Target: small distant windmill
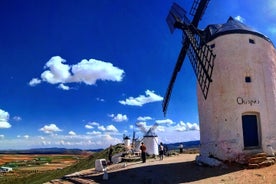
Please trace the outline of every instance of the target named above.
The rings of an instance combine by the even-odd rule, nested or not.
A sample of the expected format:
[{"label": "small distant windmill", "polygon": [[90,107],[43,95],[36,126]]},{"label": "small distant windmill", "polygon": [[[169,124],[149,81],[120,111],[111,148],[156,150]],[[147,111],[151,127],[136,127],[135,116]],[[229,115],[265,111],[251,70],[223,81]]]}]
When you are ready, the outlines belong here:
[{"label": "small distant windmill", "polygon": [[166,20],[169,26],[171,33],[173,33],[176,28],[183,30],[183,38],[182,43],[183,45],[177,60],[167,91],[163,101],[163,111],[165,115],[167,110],[167,109],[170,98],[172,91],[177,75],[181,68],[187,52],[191,63],[195,73],[202,92],[205,99],[207,98],[209,87],[212,80],[212,75],[214,64],[215,55],[213,54],[212,50],[209,45],[207,45],[201,30],[200,31],[197,27],[202,17],[209,2],[209,0],[195,0],[192,6],[190,14],[195,18],[190,22],[186,15],[186,11],[177,4],[175,2],[172,6],[168,16]]},{"label": "small distant windmill", "polygon": [[158,127],[158,123],[156,123],[151,127],[147,130],[145,126],[142,124],[136,123],[136,126],[140,128],[140,130],[144,133],[142,141],[145,145],[147,149],[146,152],[151,155],[158,155],[158,137],[156,133],[155,132],[156,128]]}]

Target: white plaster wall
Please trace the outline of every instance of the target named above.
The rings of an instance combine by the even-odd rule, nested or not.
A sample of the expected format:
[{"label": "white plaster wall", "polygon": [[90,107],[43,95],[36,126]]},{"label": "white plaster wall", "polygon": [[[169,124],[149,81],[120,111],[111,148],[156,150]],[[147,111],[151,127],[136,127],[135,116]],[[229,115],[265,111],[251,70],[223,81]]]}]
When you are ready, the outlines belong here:
[{"label": "white plaster wall", "polygon": [[[253,151],[266,151],[267,145],[271,145],[276,149],[276,95],[276,55],[275,50],[271,43],[264,39],[254,35],[248,34],[230,34],[217,37],[208,44],[215,44],[214,52],[216,55],[212,79],[214,79],[210,86],[207,100],[204,99],[199,86],[198,89],[198,105],[200,124],[201,154],[207,156],[212,155],[223,160],[234,160],[238,161],[243,159],[246,153],[251,152],[244,149],[242,123],[242,114],[251,112],[260,114],[260,136],[261,146],[260,150],[250,150]],[[245,76],[250,76],[252,83],[246,83],[245,81]],[[242,98],[246,102],[254,102],[245,104],[238,104],[237,97],[240,103]],[[248,39],[253,39],[256,44],[250,44]]]},{"label": "white plaster wall", "polygon": [[143,139],[143,143],[145,144],[146,148],[146,152],[150,155],[157,155],[159,154],[158,149],[158,137],[156,136],[157,137],[151,136],[145,136]]},{"label": "white plaster wall", "polygon": [[130,145],[130,139],[124,139],[124,145],[127,147],[131,146]]}]

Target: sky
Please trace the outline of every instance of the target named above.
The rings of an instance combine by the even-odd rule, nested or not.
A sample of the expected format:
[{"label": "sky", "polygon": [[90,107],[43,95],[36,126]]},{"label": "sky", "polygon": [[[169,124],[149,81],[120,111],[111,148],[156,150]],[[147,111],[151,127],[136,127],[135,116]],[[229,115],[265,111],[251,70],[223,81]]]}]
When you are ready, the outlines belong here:
[{"label": "sky", "polygon": [[[112,144],[122,143],[124,135],[131,137],[134,130],[138,139],[143,138],[143,133],[137,125],[143,126],[147,129],[158,123],[155,132],[158,136],[159,141],[166,143],[182,142],[200,139],[196,89],[196,79],[188,59],[186,58],[176,80],[166,116],[162,113],[162,101],[164,96],[181,47],[182,32],[178,30],[171,34],[166,22],[166,18],[173,2],[179,3],[189,13],[193,0],[131,0],[46,0],[42,1],[32,0],[0,0],[0,80],[1,84],[0,97],[0,150],[7,149],[21,149],[59,147],[69,148],[92,149],[105,148]],[[229,1],[211,0],[202,19],[199,24],[199,28],[203,29],[210,24],[225,23],[230,15],[269,37],[275,45],[276,41],[276,2],[272,0],[233,0]]]}]

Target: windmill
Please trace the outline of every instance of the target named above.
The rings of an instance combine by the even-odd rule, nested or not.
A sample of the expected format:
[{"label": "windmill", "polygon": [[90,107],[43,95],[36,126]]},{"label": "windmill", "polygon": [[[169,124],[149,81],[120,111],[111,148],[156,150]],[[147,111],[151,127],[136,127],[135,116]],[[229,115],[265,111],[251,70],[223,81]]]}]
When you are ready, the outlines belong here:
[{"label": "windmill", "polygon": [[156,123],[147,130],[147,128],[143,125],[145,124],[136,123],[136,126],[140,128],[141,132],[144,134],[143,137],[142,141],[145,145],[147,149],[146,152],[151,155],[158,155],[158,137],[155,132],[156,128],[158,127],[158,123]]},{"label": "windmill", "polygon": [[186,11],[179,6],[178,4],[174,3],[173,4],[166,20],[169,26],[171,33],[173,33],[176,28],[183,30],[183,38],[182,43],[183,45],[177,60],[172,76],[163,101],[163,111],[165,115],[167,110],[167,109],[170,98],[172,91],[177,75],[181,68],[186,55],[188,52],[188,55],[202,92],[205,99],[207,98],[209,88],[212,81],[212,75],[214,64],[215,55],[213,54],[212,50],[209,45],[207,45],[203,35],[200,30],[197,29],[199,22],[202,17],[209,2],[209,0],[194,0],[190,13],[193,17],[191,23],[186,15]]},{"label": "windmill", "polygon": [[224,24],[210,24],[203,30],[199,30],[197,26],[203,15],[210,0],[194,0],[190,14],[193,16],[193,20],[189,21],[185,10],[175,3],[172,6],[167,18],[167,22],[172,33],[176,28],[182,30],[183,34],[183,45],[177,60],[163,103],[163,111],[165,115],[174,83],[187,53],[198,81],[197,92],[198,107],[200,131],[200,155],[196,160],[209,165],[218,161],[233,161],[246,164],[248,156],[255,153],[264,152],[269,155],[273,155],[271,150],[276,149],[276,81],[276,50],[270,39],[259,32],[231,17]]}]

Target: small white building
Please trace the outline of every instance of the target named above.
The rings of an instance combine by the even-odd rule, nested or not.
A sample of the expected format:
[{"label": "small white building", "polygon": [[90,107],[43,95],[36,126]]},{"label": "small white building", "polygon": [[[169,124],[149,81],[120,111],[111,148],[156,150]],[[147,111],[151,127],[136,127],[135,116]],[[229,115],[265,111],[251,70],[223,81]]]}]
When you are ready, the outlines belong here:
[{"label": "small white building", "polygon": [[201,142],[200,153],[202,157],[213,157],[222,160],[229,160],[244,163],[246,155],[261,152],[271,153],[271,150],[276,149],[276,52],[274,46],[270,39],[233,18],[229,18],[229,20],[224,24],[209,25],[205,30],[208,40],[208,45],[213,49],[213,53],[216,55],[211,83],[207,99],[205,100],[198,85],[198,105],[200,125],[200,140]]},{"label": "small white building", "polygon": [[96,159],[95,162],[95,170],[98,171],[105,171],[107,167],[107,164],[106,159]]},{"label": "small white building", "polygon": [[9,167],[0,167],[0,172],[9,172],[13,171],[13,168]]},{"label": "small white building", "polygon": [[123,138],[125,147],[130,147],[131,144],[130,139],[128,136],[126,136]]}]

